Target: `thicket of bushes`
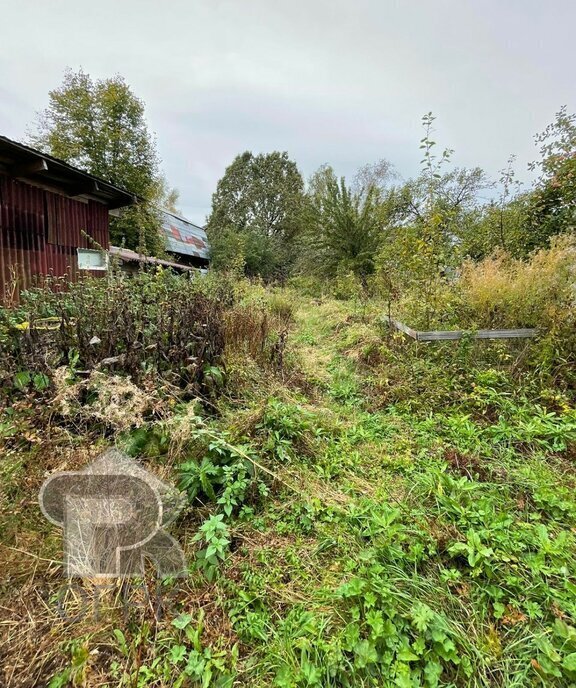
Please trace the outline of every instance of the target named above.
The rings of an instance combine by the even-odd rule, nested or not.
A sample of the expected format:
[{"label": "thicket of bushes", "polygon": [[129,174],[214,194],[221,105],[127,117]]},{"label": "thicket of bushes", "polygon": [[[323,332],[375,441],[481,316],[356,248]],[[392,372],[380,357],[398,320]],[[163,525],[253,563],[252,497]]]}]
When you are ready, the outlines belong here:
[{"label": "thicket of bushes", "polygon": [[478,262],[465,260],[458,270],[445,276],[425,277],[417,284],[406,283],[399,279],[397,283],[393,308],[405,316],[412,327],[447,329],[458,327],[462,329],[493,328],[540,327],[544,330],[555,330],[573,321],[576,304],[576,236],[564,235],[553,239],[551,248],[539,250],[526,260],[515,259],[502,249]]},{"label": "thicket of bushes", "polygon": [[57,378],[56,372],[64,367],[70,380],[86,379],[94,373],[127,376],[136,384],[156,382],[157,387],[165,384],[181,399],[210,394],[217,388],[226,385],[226,353],[241,352],[264,364],[275,364],[281,355],[286,316],[275,315],[263,299],[258,303],[247,301],[241,284],[224,276],[190,279],[162,270],[152,273],[143,271],[132,277],[114,271],[107,279],[86,279],[62,289],[39,288],[23,293],[21,305],[14,309],[0,309],[0,390],[9,394],[15,388],[40,391],[51,386]]},{"label": "thicket of bushes", "polygon": [[426,271],[436,276],[468,259],[481,260],[500,250],[516,258],[527,259],[534,250],[549,247],[552,237],[573,231],[576,224],[576,116],[561,108],[552,124],[535,138],[540,145],[540,158],[530,166],[541,174],[532,188],[525,188],[517,179],[512,155],[497,181],[491,181],[479,167],[466,169],[451,166],[451,149],[438,152],[434,138],[434,117],[431,112],[423,117],[424,136],[420,142],[422,169],[416,177],[400,183],[392,165],[386,160],[363,166],[352,180],[340,179],[329,164],[322,165],[305,183],[287,153],[273,153],[255,158],[248,152],[238,157],[226,171],[213,197],[212,212],[208,222],[215,268],[242,272],[271,281],[297,276],[333,278],[351,272],[365,287],[371,276],[385,265],[393,274],[398,268],[417,279]]}]

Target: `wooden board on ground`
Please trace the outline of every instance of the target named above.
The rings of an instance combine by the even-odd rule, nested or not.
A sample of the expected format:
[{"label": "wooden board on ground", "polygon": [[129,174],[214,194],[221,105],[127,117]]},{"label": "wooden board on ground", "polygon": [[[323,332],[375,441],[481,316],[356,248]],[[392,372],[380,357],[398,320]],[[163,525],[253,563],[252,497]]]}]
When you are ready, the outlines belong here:
[{"label": "wooden board on ground", "polygon": [[475,339],[496,339],[519,338],[528,338],[536,336],[538,332],[536,328],[503,329],[495,330],[480,330],[467,332],[462,330],[442,331],[421,331],[415,330],[400,322],[385,315],[384,318],[389,324],[417,341],[432,341],[457,340],[465,337],[469,337]]}]

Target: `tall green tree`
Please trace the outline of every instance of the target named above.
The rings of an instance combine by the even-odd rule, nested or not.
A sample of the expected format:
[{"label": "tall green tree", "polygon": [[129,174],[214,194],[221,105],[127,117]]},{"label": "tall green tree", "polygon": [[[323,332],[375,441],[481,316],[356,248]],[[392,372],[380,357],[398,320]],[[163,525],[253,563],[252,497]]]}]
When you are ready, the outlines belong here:
[{"label": "tall green tree", "polygon": [[[211,244],[212,258],[216,267],[227,267],[234,250],[243,250],[246,274],[270,278],[286,275],[293,261],[295,241],[302,228],[304,204],[304,194],[302,177],[296,165],[284,151],[256,155],[247,151],[235,158],[222,177],[212,198],[212,209],[207,224],[207,231]],[[232,251],[231,244],[236,248]]]},{"label": "tall green tree", "polygon": [[332,168],[326,166],[320,169],[312,178],[309,187],[309,194],[311,209],[310,235],[309,239],[313,252],[313,260],[327,275],[332,276],[341,271],[352,272],[363,281],[373,272],[375,252],[382,237],[382,218],[378,188],[374,184],[356,191],[348,187],[344,178],[337,179]]},{"label": "tall green tree", "polygon": [[536,136],[536,142],[540,144],[541,161],[530,165],[532,169],[540,169],[540,176],[533,196],[531,225],[534,248],[546,245],[551,236],[576,230],[576,113],[569,113],[564,105],[556,115],[555,120],[541,133]]},{"label": "tall green tree", "polygon": [[127,247],[153,253],[162,251],[163,245],[159,230],[160,220],[156,207],[172,195],[159,171],[159,160],[154,139],[146,124],[144,103],[134,95],[129,86],[121,76],[98,80],[94,80],[82,70],[76,72],[70,69],[65,72],[63,84],[49,92],[49,106],[38,114],[35,131],[30,135],[31,144],[90,173],[131,192],[141,199],[136,206],[123,210],[118,218],[114,218],[111,224],[111,239],[113,243],[124,243]]}]

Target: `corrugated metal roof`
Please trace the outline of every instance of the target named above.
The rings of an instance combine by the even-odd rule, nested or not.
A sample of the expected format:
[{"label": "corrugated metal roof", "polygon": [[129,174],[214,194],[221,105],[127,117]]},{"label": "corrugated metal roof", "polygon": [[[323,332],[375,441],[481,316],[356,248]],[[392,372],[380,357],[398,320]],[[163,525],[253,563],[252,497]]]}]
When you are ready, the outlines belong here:
[{"label": "corrugated metal roof", "polygon": [[209,250],[207,237],[204,229],[183,218],[177,216],[166,211],[162,211],[162,229],[166,237],[166,250],[176,254],[194,256],[205,260],[209,260]]}]

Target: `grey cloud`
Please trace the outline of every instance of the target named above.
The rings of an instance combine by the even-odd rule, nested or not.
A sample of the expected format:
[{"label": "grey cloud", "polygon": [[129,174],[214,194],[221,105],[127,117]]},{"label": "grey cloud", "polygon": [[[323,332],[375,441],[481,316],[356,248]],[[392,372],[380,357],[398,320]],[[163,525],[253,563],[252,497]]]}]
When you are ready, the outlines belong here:
[{"label": "grey cloud", "polygon": [[288,150],[306,176],[324,162],[333,163],[339,174],[351,175],[360,165],[386,156],[406,178],[418,171],[421,115],[431,109],[438,116],[436,138],[440,145],[456,148],[455,163],[482,166],[495,177],[510,153],[517,153],[519,174],[527,179],[526,163],[537,155],[532,136],[546,125],[564,102],[575,111],[573,27],[576,19],[576,5],[570,0],[545,3],[538,0],[436,0],[329,0],[172,0],[166,3],[155,0],[103,0],[96,5],[60,0],[50,3],[22,0],[16,4],[3,1],[2,18],[11,31],[4,33],[0,51],[0,132],[21,139],[36,110],[46,105],[48,90],[59,83],[65,66],[82,67],[96,78],[120,72],[145,102],[169,181],[180,189],[182,210],[194,220],[203,223],[217,179],[235,155],[244,150]]}]

